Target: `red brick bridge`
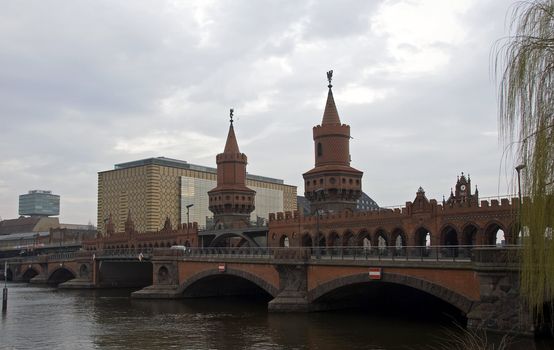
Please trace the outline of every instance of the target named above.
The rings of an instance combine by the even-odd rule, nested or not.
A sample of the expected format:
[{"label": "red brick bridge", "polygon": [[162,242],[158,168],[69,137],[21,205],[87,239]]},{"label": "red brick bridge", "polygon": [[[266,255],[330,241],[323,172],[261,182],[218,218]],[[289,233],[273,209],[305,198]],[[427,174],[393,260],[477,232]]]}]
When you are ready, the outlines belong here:
[{"label": "red brick bridge", "polygon": [[[341,295],[350,288],[370,288],[383,284],[404,285],[408,290],[417,290],[433,296],[455,307],[467,317],[469,327],[529,334],[533,330],[531,318],[526,316],[518,291],[517,247],[497,247],[439,246],[435,247],[390,247],[384,248],[342,247],[314,249],[298,248],[219,248],[189,249],[182,251],[168,249],[156,251],[152,257],[153,271],[153,285],[132,294],[136,298],[181,298],[239,294],[250,284],[266,292],[272,299],[268,305],[268,310],[279,312],[315,311],[341,307]],[[452,249],[457,249],[457,254],[452,254]]]},{"label": "red brick bridge", "polygon": [[341,307],[341,297],[351,288],[363,288],[367,290],[380,285],[397,285],[406,287],[406,293],[415,290],[431,295],[454,307],[467,317],[469,327],[529,334],[533,332],[533,324],[520,299],[518,289],[517,247],[422,246],[418,247],[351,247],[318,248],[212,248],[158,249],[140,252],[136,250],[86,251],[25,258],[10,261],[10,272],[14,280],[57,284],[64,288],[146,287],[132,294],[133,298],[179,298],[245,294],[256,290],[265,292],[270,298],[268,309],[275,312],[307,312]]}]

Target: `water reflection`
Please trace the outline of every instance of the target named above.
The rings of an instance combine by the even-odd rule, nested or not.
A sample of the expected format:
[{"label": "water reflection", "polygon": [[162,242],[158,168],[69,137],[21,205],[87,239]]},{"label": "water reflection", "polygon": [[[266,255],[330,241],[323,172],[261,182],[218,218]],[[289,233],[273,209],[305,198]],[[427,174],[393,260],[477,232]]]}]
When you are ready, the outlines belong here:
[{"label": "water reflection", "polygon": [[[366,310],[301,314],[267,314],[267,300],[231,298],[170,300],[135,300],[129,298],[130,290],[59,290],[49,287],[40,287],[22,284],[9,284],[10,295],[7,313],[0,322],[0,348],[29,349],[41,348],[64,349],[164,349],[168,348],[185,349],[419,349],[428,348],[429,343],[441,336],[444,324],[431,320],[415,320]],[[517,345],[514,349],[534,349],[536,344],[529,341]],[[552,342],[535,347],[541,349],[551,348]]]}]

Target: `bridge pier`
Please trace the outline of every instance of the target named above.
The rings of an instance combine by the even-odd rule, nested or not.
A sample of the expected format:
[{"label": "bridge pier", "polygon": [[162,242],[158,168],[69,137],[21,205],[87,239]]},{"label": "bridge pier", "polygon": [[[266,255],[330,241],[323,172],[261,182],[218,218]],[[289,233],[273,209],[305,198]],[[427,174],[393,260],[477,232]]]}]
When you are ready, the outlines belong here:
[{"label": "bridge pier", "polygon": [[467,316],[469,329],[480,329],[493,332],[515,334],[521,336],[533,336],[535,332],[534,318],[520,293],[520,270],[519,251],[515,249],[500,249],[474,249],[472,260],[474,264],[473,268],[478,277],[480,288],[480,299],[475,301]]},{"label": "bridge pier", "polygon": [[268,303],[268,310],[271,312],[308,312],[313,311],[313,304],[308,301],[307,294],[307,266],[304,262],[299,264],[278,264],[275,267],[279,274],[279,284],[280,288],[279,293],[275,298]]},{"label": "bridge pier", "polygon": [[132,293],[132,298],[143,299],[175,299],[183,297],[182,293],[179,293],[179,275],[178,260],[172,257],[156,257],[152,259],[152,285],[146,287],[138,291]]},{"label": "bridge pier", "polygon": [[477,329],[500,333],[509,333],[521,336],[533,336],[535,331],[533,317],[524,302],[519,290],[519,271],[508,272],[504,271],[495,272],[485,271],[478,273],[480,282],[480,292],[481,296],[479,301],[475,302],[467,316],[468,322],[467,326],[471,329]]},{"label": "bridge pier", "polygon": [[57,288],[68,289],[92,289],[98,287],[97,279],[99,266],[99,262],[96,260],[92,260],[88,258],[83,259],[78,259],[75,261],[77,266],[79,266],[78,274],[75,278],[68,281],[59,284]]}]

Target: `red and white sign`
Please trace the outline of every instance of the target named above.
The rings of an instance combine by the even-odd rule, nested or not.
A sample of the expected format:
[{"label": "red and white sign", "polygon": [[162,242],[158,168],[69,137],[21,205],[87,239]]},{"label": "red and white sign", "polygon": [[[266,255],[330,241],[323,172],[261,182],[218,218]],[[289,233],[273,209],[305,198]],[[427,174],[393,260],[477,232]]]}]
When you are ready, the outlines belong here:
[{"label": "red and white sign", "polygon": [[372,280],[380,280],[381,278],[381,276],[382,268],[376,268],[370,267],[369,270],[369,278]]},{"label": "red and white sign", "polygon": [[219,264],[218,268],[219,272],[225,272],[226,270],[226,265],[224,264]]}]

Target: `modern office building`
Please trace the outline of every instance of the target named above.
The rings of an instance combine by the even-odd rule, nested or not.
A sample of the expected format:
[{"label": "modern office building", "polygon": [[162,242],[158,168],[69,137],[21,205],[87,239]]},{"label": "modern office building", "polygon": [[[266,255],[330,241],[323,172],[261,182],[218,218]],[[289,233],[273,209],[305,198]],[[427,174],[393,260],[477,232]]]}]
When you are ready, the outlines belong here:
[{"label": "modern office building", "polygon": [[54,194],[50,191],[38,190],[32,190],[27,193],[19,196],[19,215],[38,216],[52,216],[59,215],[60,209],[60,196]]},{"label": "modern office building", "polygon": [[[104,224],[111,215],[116,231],[123,231],[125,222],[130,212],[137,232],[154,231],[161,229],[167,216],[173,224],[191,222],[196,222],[203,228],[213,215],[209,210],[208,191],[217,186],[217,169],[189,163],[185,161],[161,157],[157,157],[116,164],[113,170],[98,172],[98,230],[104,233]],[[247,174],[246,185],[256,192],[255,208],[250,217],[251,221],[267,220],[270,212],[296,210],[296,186],[286,185],[283,180],[262,176]]]}]

